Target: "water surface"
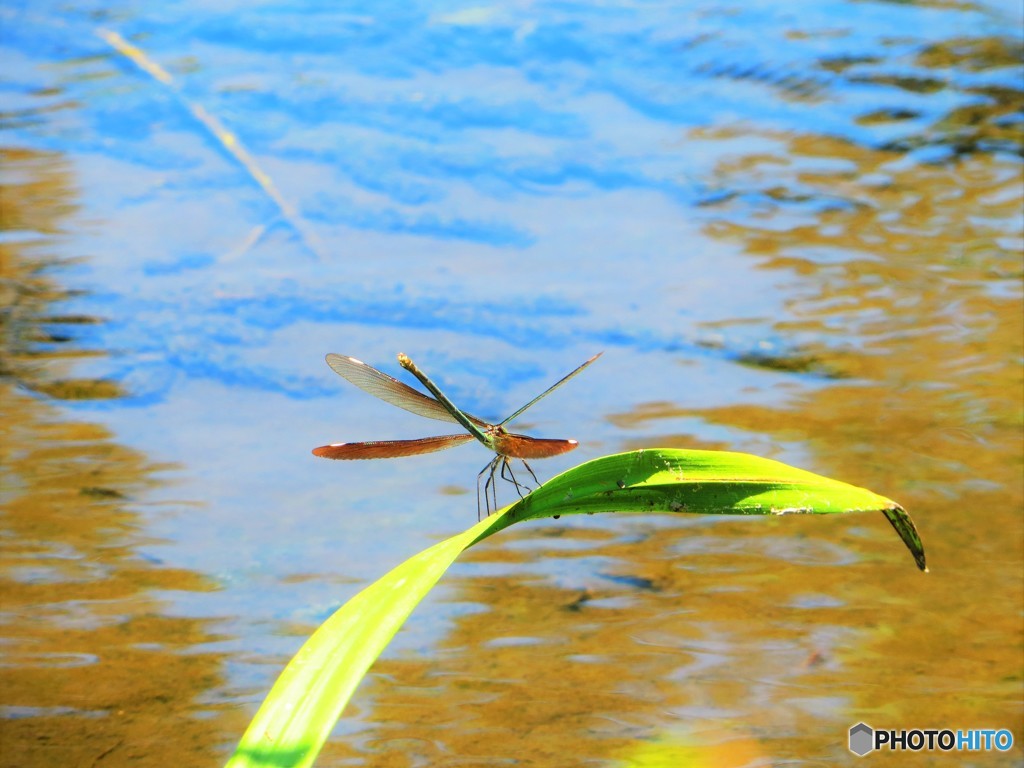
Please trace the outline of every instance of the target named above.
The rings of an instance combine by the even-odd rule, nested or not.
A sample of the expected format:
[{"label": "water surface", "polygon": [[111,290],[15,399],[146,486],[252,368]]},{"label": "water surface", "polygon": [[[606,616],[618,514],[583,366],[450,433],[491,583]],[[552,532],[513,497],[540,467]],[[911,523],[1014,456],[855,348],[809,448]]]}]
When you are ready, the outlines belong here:
[{"label": "water surface", "polygon": [[184,4],[167,6],[8,4],[0,11],[2,295],[0,460],[4,517],[2,760],[7,766],[221,764],[277,673],[315,626],[359,589],[413,553],[475,521],[474,478],[488,456],[475,446],[401,461],[342,464],[313,459],[309,449],[324,442],[427,436],[436,425],[373,400],[331,373],[322,355],[348,353],[397,376],[396,352],[405,351],[471,413],[499,420],[598,350],[602,360],[516,423],[532,435],[580,439],[578,451],[534,466],[543,478],[591,457],[650,445],[728,449],[765,455],[876,490],[906,505],[923,533],[932,573],[921,575],[881,515],[807,519],[593,518],[522,525],[470,552],[415,615],[359,689],[321,765],[650,765],[654,759],[712,765],[852,764],[846,729],[862,720],[878,727],[1010,728],[1016,741],[1010,754],[965,756],[965,764],[1010,764],[1024,757],[1022,438],[1021,14],[1016,4],[925,3],[412,5]]}]

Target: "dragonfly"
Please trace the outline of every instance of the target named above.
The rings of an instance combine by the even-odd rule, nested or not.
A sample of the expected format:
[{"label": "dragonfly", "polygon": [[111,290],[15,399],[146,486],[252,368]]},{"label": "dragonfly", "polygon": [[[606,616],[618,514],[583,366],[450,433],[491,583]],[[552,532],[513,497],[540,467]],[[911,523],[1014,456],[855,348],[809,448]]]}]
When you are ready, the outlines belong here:
[{"label": "dragonfly", "polygon": [[603,354],[599,352],[499,423],[493,424],[461,410],[403,353],[398,354],[398,363],[419,380],[433,397],[405,384],[353,357],[331,353],[326,356],[326,362],[335,372],[360,389],[384,401],[415,414],[436,420],[457,423],[465,429],[465,433],[427,437],[415,439],[335,443],[315,448],[312,452],[315,456],[338,460],[356,460],[389,458],[424,454],[452,448],[475,439],[495,453],[495,457],[479,472],[477,479],[478,520],[480,516],[481,482],[486,474],[482,492],[488,516],[497,505],[496,475],[513,484],[521,498],[530,488],[516,479],[511,467],[511,459],[520,460],[538,486],[538,478],[526,460],[552,457],[576,449],[577,440],[538,438],[509,432],[505,426],[554,390],[581,372]]}]

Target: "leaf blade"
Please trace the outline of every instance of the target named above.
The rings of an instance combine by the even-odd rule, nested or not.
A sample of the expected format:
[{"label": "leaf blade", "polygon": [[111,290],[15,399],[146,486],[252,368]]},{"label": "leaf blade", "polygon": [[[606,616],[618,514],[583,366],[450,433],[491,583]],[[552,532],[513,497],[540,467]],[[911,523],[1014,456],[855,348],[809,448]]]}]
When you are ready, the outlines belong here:
[{"label": "leaf blade", "polygon": [[311,765],[357,685],[408,616],[462,551],[518,521],[555,515],[601,512],[632,513],[779,514],[831,514],[859,511],[882,511],[911,551],[920,569],[926,571],[923,545],[909,515],[896,502],[864,489],[770,460],[739,453],[669,449],[648,449],[594,459],[557,476],[527,496],[463,532],[417,554],[353,597],[316,631],[283,671],[227,764],[228,768],[266,768],[285,765],[305,768]]}]

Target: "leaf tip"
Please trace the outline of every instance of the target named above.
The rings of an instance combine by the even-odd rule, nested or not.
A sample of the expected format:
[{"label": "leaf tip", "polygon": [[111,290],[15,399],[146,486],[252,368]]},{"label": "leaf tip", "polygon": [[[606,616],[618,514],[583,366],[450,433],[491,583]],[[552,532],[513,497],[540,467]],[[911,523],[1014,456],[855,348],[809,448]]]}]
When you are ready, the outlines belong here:
[{"label": "leaf tip", "polygon": [[893,503],[892,507],[882,510],[884,514],[912,554],[919,569],[923,572],[929,572],[926,563],[925,551],[919,535],[911,518],[900,505]]}]

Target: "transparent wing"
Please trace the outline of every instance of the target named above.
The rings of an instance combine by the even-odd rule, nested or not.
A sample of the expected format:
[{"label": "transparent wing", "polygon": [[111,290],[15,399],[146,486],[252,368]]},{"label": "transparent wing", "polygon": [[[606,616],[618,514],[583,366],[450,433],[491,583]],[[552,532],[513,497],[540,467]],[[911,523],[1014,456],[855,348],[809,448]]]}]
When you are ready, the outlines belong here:
[{"label": "transparent wing", "polygon": [[539,395],[523,406],[501,422],[501,426],[513,420],[557,388],[581,372],[604,353],[600,352],[590,358],[573,371],[561,379]]},{"label": "transparent wing", "polygon": [[354,460],[388,458],[417,455],[443,450],[473,440],[473,435],[463,434],[431,437],[408,440],[395,440],[332,444],[313,449],[312,453],[318,457],[343,460]]},{"label": "transparent wing", "polygon": [[[326,356],[327,363],[334,371],[354,385],[377,398],[415,414],[428,418],[454,423],[458,423],[457,419],[438,401],[387,375],[355,358],[331,353]],[[466,414],[470,420],[482,426],[486,426],[485,422]]]}]

